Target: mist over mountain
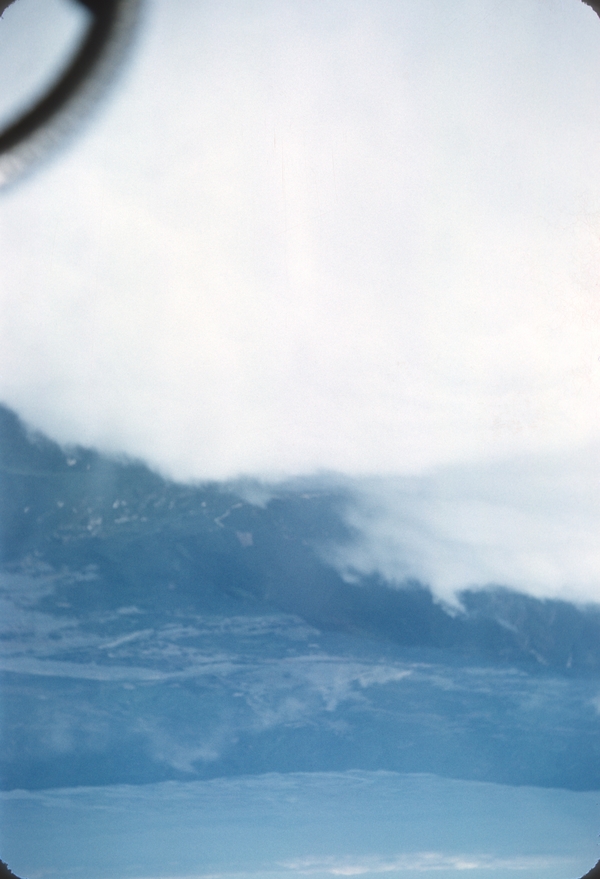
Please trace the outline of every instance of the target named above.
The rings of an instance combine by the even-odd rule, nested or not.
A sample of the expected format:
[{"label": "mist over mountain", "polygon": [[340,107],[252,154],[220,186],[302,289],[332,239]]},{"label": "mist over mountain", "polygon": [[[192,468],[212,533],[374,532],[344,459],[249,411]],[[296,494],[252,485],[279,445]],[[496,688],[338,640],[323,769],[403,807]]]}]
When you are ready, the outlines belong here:
[{"label": "mist over mountain", "polygon": [[[462,656],[580,674],[600,672],[600,606],[577,607],[564,601],[538,600],[501,587],[461,592],[462,614],[435,601],[426,583],[391,583],[375,576],[348,583],[321,557],[329,544],[351,544],[353,537],[341,512],[354,501],[347,481],[320,487],[316,479],[297,489],[267,487],[272,497],[264,506],[245,501],[226,484],[188,486],[166,481],[140,463],[110,460],[82,447],[65,451],[39,434],[29,434],[12,411],[0,407],[2,453],[2,563],[7,570],[20,566],[73,572],[74,584],[61,586],[60,595],[76,612],[109,610],[117,603],[135,603],[149,611],[286,612],[300,615],[303,620],[326,631],[371,637],[400,646],[451,650]],[[76,573],[87,572],[88,587],[78,589]]]},{"label": "mist over mountain", "polygon": [[501,587],[460,593],[461,608],[443,606],[421,582],[394,583],[372,575],[349,583],[326,560],[331,545],[350,545],[355,538],[344,513],[353,502],[351,484],[327,480],[266,487],[259,503],[248,500],[252,493],[225,484],[183,485],[165,480],[139,462],[111,460],[85,448],[63,449],[39,434],[29,432],[12,411],[1,408],[2,677],[3,702],[1,776],[3,789],[205,778],[277,771],[385,770],[435,773],[449,777],[590,790],[600,786],[600,608],[532,598]]}]

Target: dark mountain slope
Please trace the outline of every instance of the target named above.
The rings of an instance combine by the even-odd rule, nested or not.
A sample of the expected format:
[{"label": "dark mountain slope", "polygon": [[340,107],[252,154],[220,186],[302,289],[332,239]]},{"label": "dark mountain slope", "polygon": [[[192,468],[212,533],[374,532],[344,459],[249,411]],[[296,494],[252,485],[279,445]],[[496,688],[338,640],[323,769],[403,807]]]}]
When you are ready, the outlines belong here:
[{"label": "dark mountain slope", "polygon": [[140,463],[110,460],[86,448],[63,450],[42,436],[28,432],[14,413],[0,406],[0,564],[12,571],[23,565],[46,565],[57,571],[95,571],[85,590],[64,579],[54,596],[41,602],[69,603],[74,610],[91,611],[130,603],[155,611],[253,612],[276,610],[296,614],[320,629],[383,639],[402,646],[450,650],[464,657],[576,673],[596,673],[600,668],[600,608],[581,609],[562,601],[541,601],[500,588],[462,594],[465,613],[452,614],[434,600],[429,590],[420,583],[390,584],[374,576],[356,584],[348,583],[320,557],[319,547],[330,541],[348,541],[353,538],[343,520],[344,506],[353,502],[347,489],[282,490],[264,507],[252,505],[223,485],[182,486],[165,480]]}]

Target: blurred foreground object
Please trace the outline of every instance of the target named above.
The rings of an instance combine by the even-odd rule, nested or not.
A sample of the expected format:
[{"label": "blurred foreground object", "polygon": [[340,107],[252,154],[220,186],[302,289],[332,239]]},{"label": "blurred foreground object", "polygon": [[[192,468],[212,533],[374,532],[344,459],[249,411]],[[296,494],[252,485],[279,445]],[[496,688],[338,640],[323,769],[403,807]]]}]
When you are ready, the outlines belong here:
[{"label": "blurred foreground object", "polygon": [[598,861],[594,867],[587,873],[581,879],[600,879],[600,861]]},{"label": "blurred foreground object", "polygon": [[[41,98],[0,131],[0,187],[10,184],[44,156],[70,133],[101,96],[117,71],[129,45],[142,0],[77,0],[90,14],[90,23],[76,52],[59,76],[52,82]],[[0,0],[0,16],[12,3],[16,0]]]},{"label": "blurred foreground object", "polygon": [[[18,879],[18,878],[3,861],[0,860],[0,879]],[[0,3],[0,9],[1,11],[4,5],[5,9],[8,3]],[[8,1],[12,3],[12,0]]]},{"label": "blurred foreground object", "polygon": [[5,10],[12,3],[16,1],[14,0],[0,0],[0,16],[3,16],[2,15]]}]

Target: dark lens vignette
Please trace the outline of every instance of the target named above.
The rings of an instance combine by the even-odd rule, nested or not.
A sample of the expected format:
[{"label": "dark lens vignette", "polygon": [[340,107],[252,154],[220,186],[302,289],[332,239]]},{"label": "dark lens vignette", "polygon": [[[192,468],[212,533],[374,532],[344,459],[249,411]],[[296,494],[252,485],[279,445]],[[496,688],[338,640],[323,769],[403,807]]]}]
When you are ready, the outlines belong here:
[{"label": "dark lens vignette", "polygon": [[[141,0],[77,0],[91,13],[90,23],[79,49],[60,77],[38,103],[0,132],[0,188],[10,185],[26,173],[73,132],[101,97],[114,78],[128,50],[138,19]],[[16,0],[0,0],[0,16],[12,3]]]}]

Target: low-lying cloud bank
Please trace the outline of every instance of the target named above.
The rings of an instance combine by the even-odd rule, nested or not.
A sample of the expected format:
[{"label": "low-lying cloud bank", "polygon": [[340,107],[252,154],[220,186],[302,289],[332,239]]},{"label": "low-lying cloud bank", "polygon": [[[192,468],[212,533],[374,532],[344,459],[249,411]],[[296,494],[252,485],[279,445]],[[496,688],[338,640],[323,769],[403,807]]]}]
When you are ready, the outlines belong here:
[{"label": "low-lying cloud bank", "polygon": [[352,481],[348,485],[353,501],[345,508],[345,519],[355,533],[355,540],[347,545],[326,548],[326,557],[350,580],[360,574],[378,573],[387,580],[400,584],[411,578],[427,584],[440,599],[453,604],[462,589],[501,585],[538,597],[559,598],[582,603],[600,601],[600,494],[598,490],[599,447],[594,446],[566,454],[550,456],[523,456],[488,465],[439,468],[430,475],[410,477],[380,477]]}]

